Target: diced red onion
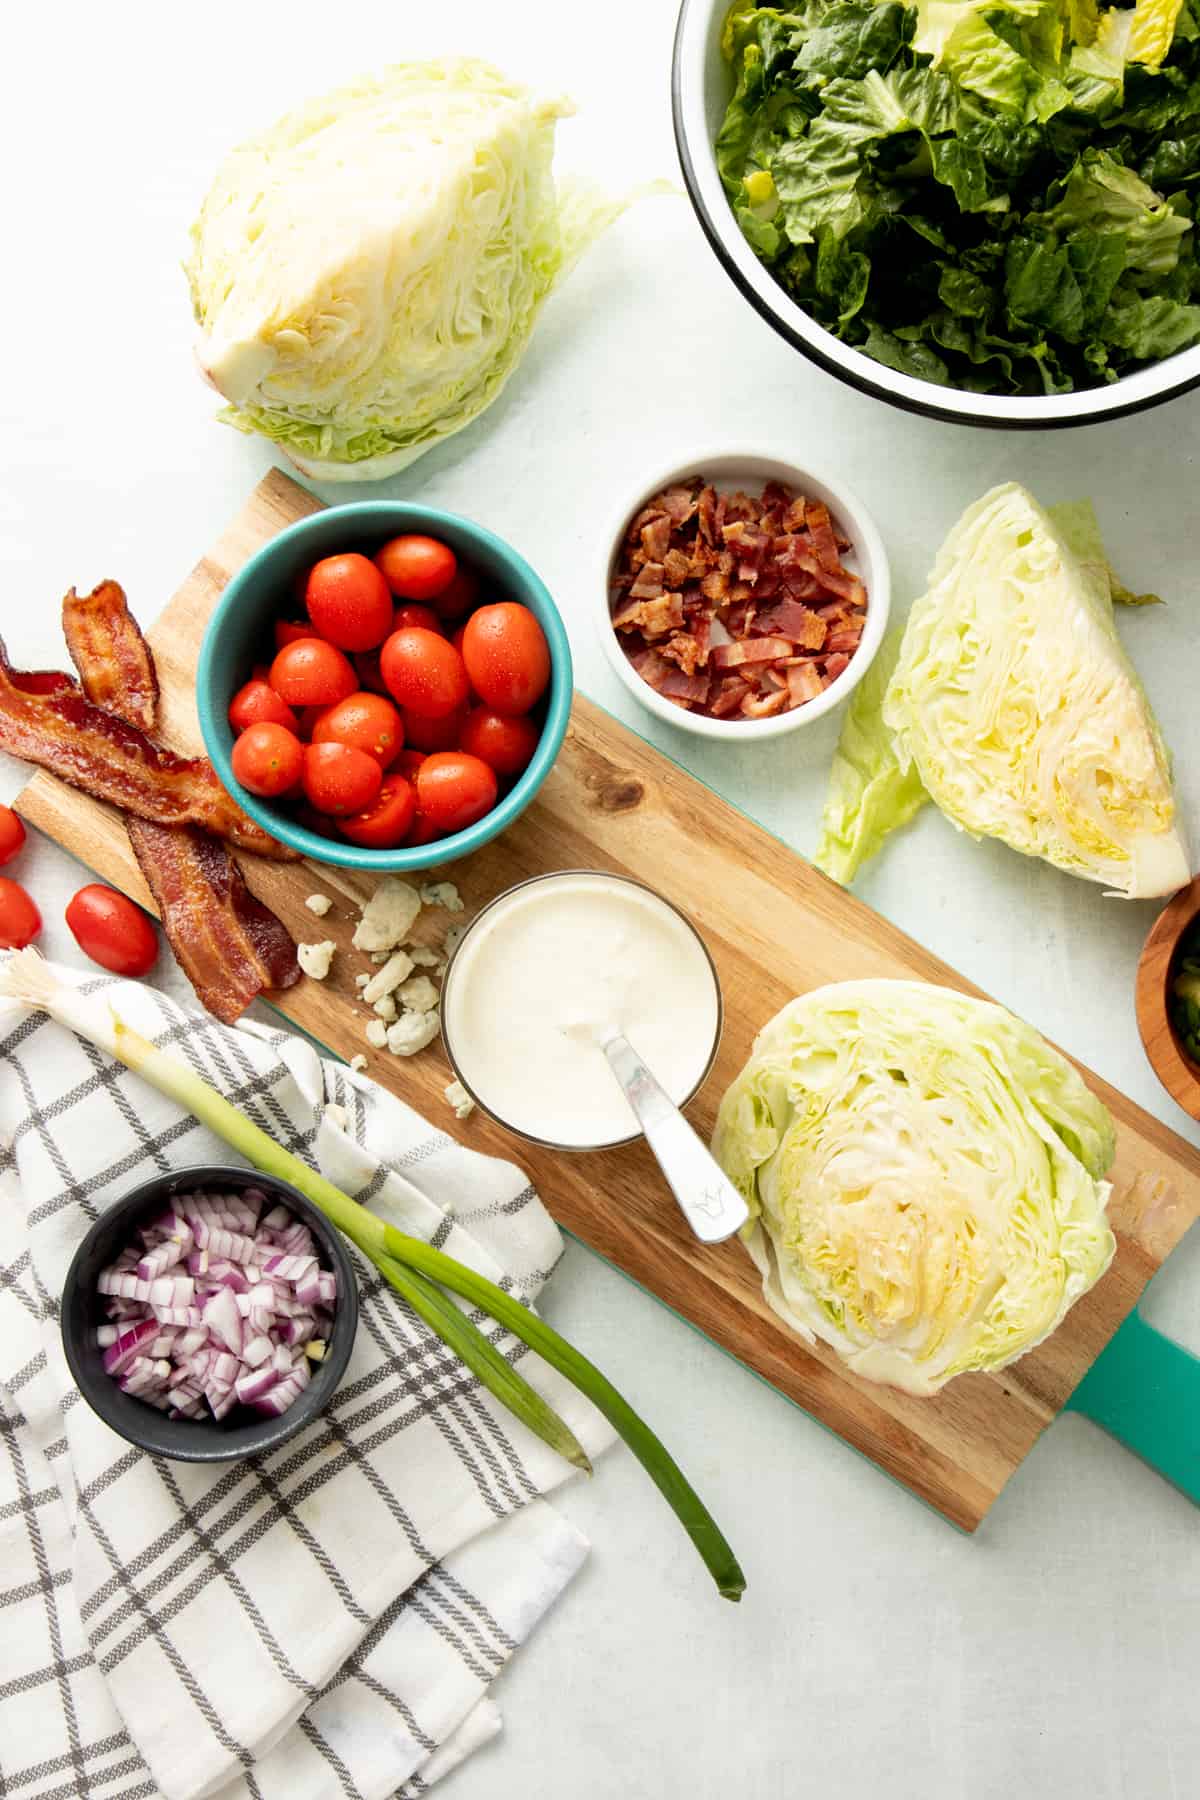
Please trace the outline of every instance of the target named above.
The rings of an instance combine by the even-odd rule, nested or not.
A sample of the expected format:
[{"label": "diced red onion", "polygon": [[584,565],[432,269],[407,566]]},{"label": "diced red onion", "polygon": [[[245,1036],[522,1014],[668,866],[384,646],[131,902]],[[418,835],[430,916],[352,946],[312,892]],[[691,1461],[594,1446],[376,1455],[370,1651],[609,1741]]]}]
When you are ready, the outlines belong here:
[{"label": "diced red onion", "polygon": [[175,1418],[225,1417],[239,1404],[266,1416],[281,1416],[310,1380],[310,1364],[324,1360],[337,1296],[336,1275],[320,1267],[312,1232],[282,1205],[269,1206],[264,1192],[253,1187],[240,1194],[196,1193],[177,1197],[169,1209],[138,1230],[138,1243],[125,1247],[96,1281],[109,1319],[95,1333],[105,1368],[123,1390]]}]

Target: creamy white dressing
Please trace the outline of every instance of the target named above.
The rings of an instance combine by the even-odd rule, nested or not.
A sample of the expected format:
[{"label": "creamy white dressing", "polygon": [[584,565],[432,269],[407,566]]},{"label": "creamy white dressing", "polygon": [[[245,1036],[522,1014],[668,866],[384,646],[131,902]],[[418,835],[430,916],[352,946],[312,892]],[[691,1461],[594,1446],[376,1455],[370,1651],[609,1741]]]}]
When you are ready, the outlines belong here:
[{"label": "creamy white dressing", "polygon": [[442,994],[446,1041],[463,1081],[485,1108],[511,1127],[536,1138],[572,1148],[598,1147],[629,1138],[638,1124],[599,1047],[599,1036],[612,1026],[626,1036],[677,1104],[687,1099],[705,1072],[719,1028],[719,998],[715,975],[701,942],[689,924],[659,897],[627,881],[600,873],[570,872],[515,888],[478,919],[460,945]]}]

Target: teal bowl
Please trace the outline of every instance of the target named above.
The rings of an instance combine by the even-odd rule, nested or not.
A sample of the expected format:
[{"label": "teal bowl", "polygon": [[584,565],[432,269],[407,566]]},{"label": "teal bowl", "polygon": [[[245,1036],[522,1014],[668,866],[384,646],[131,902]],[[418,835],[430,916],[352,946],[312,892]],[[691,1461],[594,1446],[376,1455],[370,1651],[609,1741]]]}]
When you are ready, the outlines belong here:
[{"label": "teal bowl", "polygon": [[[493,533],[468,519],[432,507],[387,501],[368,501],[326,509],[291,525],[252,556],[228,583],[204,635],[196,678],[198,714],[205,747],[223,785],[253,819],[278,840],[311,860],[383,874],[425,869],[467,856],[497,836],[527,808],[548,774],[565,736],[573,694],[572,660],[565,626],[549,591],[525,559]],[[520,602],[536,615],[548,640],[552,670],[541,737],[531,763],[489,814],[464,831],[413,848],[368,849],[311,832],[283,810],[247,792],[235,779],[230,761],[234,737],[227,718],[229,703],[254,666],[272,655],[274,619],[296,615],[293,583],[308,566],[325,556],[354,550],[370,555],[391,537],[410,531],[444,540],[481,577],[482,599]]]}]

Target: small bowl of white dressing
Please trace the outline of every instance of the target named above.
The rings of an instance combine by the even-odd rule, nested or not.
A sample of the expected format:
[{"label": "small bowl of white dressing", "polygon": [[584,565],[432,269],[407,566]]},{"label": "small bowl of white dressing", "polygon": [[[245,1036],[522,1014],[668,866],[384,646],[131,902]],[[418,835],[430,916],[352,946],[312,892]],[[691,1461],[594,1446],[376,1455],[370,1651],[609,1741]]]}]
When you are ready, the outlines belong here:
[{"label": "small bowl of white dressing", "polygon": [[722,1029],[722,999],[715,965],[696,928],[672,903],[633,878],[600,871],[566,870],[532,878],[505,891],[478,914],[454,950],[442,987],[442,1031],[447,1054],[459,1080],[483,1111],[515,1134],[557,1150],[596,1150],[633,1142],[640,1134],[637,1121],[601,1049],[602,1036],[613,1026],[627,1038],[677,1106],[685,1105],[703,1084],[715,1058]]}]

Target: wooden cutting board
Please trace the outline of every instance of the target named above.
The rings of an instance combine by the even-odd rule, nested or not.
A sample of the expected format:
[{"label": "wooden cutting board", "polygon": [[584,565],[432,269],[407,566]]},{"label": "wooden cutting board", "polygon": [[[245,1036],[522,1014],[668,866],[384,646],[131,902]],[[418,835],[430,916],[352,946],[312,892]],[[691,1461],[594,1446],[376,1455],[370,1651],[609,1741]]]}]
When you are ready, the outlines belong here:
[{"label": "wooden cutting board", "polygon": [[[249,884],[302,941],[333,937],[340,950],[326,982],[304,980],[280,998],[283,1015],[345,1058],[367,1051],[371,1074],[472,1146],[522,1162],[560,1223],[961,1527],[971,1531],[1132,1308],[1152,1275],[1200,1210],[1200,1154],[1104,1082],[1087,1076],[1120,1125],[1111,1215],[1119,1246],[1113,1267],[1046,1344],[997,1376],[960,1376],[932,1401],[869,1384],[849,1375],[831,1351],[808,1348],[767,1310],[750,1260],[736,1241],[706,1250],[691,1237],[643,1145],[592,1155],[559,1155],[523,1144],[477,1113],[458,1126],[442,1094],[450,1073],[439,1043],[407,1061],[368,1048],[353,976],[368,966],[349,942],[370,878],[311,864],[279,865],[242,859]],[[510,830],[466,862],[440,872],[457,882],[470,914],[512,883],[547,869],[587,866],[630,873],[654,885],[693,916],[714,955],[723,987],[727,1023],[716,1067],[690,1115],[707,1137],[723,1090],[742,1065],[757,1029],[794,995],[831,980],[869,976],[920,978],[977,992],[939,960],[807,865],[799,856],[585,699],[578,696],[563,750],[537,801]],[[320,507],[312,496],[276,471],[265,478],[218,544],[196,567],[150,632],[164,693],[164,741],[186,753],[201,748],[193,701],[193,673],[206,620],[229,575],[280,527]],[[150,906],[118,814],[39,772],[17,802],[20,811],[103,878]],[[303,904],[317,890],[333,897],[333,911],[319,920]],[[435,937],[448,921],[427,911],[423,926]],[[584,1331],[582,1347],[604,1357]]]}]

